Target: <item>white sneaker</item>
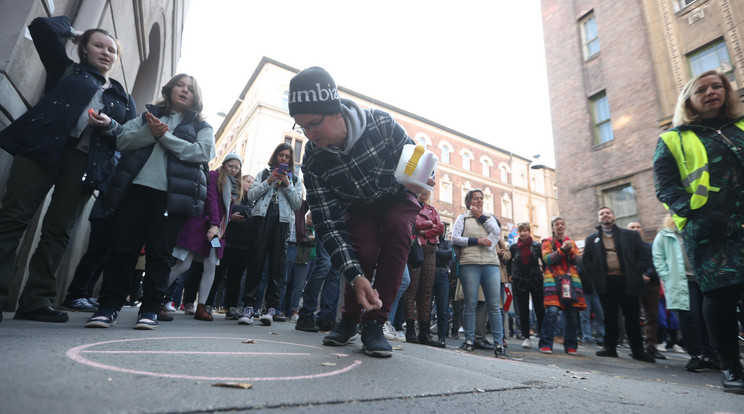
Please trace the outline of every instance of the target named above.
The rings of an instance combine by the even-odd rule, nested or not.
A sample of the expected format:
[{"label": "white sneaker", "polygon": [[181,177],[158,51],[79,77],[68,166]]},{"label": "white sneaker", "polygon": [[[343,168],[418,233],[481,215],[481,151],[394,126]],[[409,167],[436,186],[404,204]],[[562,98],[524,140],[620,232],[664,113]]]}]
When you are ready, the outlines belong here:
[{"label": "white sneaker", "polygon": [[406,342],[405,336],[405,332],[401,330],[402,331],[396,331],[396,332],[393,338],[394,341],[402,342]]},{"label": "white sneaker", "polygon": [[679,353],[686,353],[686,351],[680,346],[676,344],[670,349],[674,352]]},{"label": "white sneaker", "polygon": [[297,323],[299,317],[298,313],[295,313],[290,317],[289,322],[293,323]]},{"label": "white sneaker", "polygon": [[254,313],[253,308],[249,306],[248,306],[243,309],[243,316],[238,319],[238,324],[247,325],[253,325],[254,321],[254,316],[253,318]]},{"label": "white sneaker", "polygon": [[167,312],[175,312],[176,310],[174,306],[174,302],[172,301],[169,302],[164,305],[166,306],[164,306]]},{"label": "white sneaker", "polygon": [[389,321],[386,321],[384,325],[383,326],[383,333],[386,339],[390,341],[391,340],[395,340],[396,332],[396,331],[392,325]]},{"label": "white sneaker", "polygon": [[193,303],[189,303],[184,306],[184,314],[187,315],[194,315],[195,313],[195,307]]},{"label": "white sneaker", "polygon": [[525,338],[522,344],[522,347],[527,349],[531,348],[531,342],[530,338]]},{"label": "white sneaker", "polygon": [[664,344],[662,343],[656,344],[656,349],[660,352],[667,352],[667,350]]}]

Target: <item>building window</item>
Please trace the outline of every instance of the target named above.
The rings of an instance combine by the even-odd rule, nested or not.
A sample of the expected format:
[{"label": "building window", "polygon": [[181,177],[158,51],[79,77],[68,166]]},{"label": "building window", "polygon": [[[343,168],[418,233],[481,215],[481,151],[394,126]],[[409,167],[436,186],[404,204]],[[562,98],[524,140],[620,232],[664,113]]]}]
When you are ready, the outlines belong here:
[{"label": "building window", "polygon": [[638,220],[636,203],[634,191],[632,185],[626,185],[609,189],[603,191],[603,205],[611,208],[616,218],[616,223],[618,227],[625,228],[628,223]]},{"label": "building window", "polygon": [[682,9],[693,3],[698,0],[677,0],[677,7],[678,5],[677,11]]},{"label": "building window", "polygon": [[441,161],[444,163],[449,163],[450,161],[450,152],[448,148],[446,147],[442,147],[441,150]]},{"label": "building window", "polygon": [[490,174],[490,170],[492,166],[493,168],[493,162],[489,157],[484,155],[485,156],[481,156],[480,161],[482,168],[482,173],[484,177],[491,177]]},{"label": "building window", "polygon": [[415,141],[417,145],[421,145],[422,146],[426,149],[428,149],[431,144],[432,146],[432,142],[431,139],[427,135],[422,133],[419,133],[415,136],[414,141]]},{"label": "building window", "polygon": [[439,201],[447,203],[452,203],[452,183],[449,176],[445,175],[440,181],[439,186]]},{"label": "building window", "polygon": [[471,168],[471,162],[474,158],[473,154],[466,150],[461,151],[462,163],[462,168],[469,171]]},{"label": "building window", "polygon": [[285,136],[284,142],[288,144],[293,147],[294,157],[294,162],[296,166],[300,164],[302,160],[302,156],[303,140],[296,138],[298,137]]},{"label": "building window", "polygon": [[500,180],[505,183],[509,183],[509,169],[506,165],[502,164],[499,165],[500,176]]},{"label": "building window", "polygon": [[494,214],[494,210],[493,195],[490,190],[490,188],[485,188],[483,192],[484,194],[483,212],[493,215]]},{"label": "building window", "polygon": [[590,98],[595,135],[595,145],[611,141],[614,139],[611,122],[609,103],[605,92],[604,91]]},{"label": "building window", "polygon": [[288,90],[284,90],[282,96],[282,103],[281,105],[282,109],[289,111],[288,110]]},{"label": "building window", "polygon": [[450,154],[454,152],[452,145],[445,141],[440,141],[438,145],[439,148],[441,152],[440,151],[441,158],[440,156],[440,161],[448,164],[450,163]]},{"label": "building window", "polygon": [[584,60],[586,60],[598,54],[600,50],[600,45],[598,35],[596,19],[595,15],[592,13],[581,21],[581,29],[583,46]]},{"label": "building window", "polygon": [[709,70],[718,70],[728,78],[735,90],[738,89],[732,63],[725,42],[721,41],[711,45],[688,56],[688,61],[691,74],[693,77]]},{"label": "building window", "polygon": [[504,193],[501,200],[501,213],[502,217],[510,218],[512,217],[511,200],[508,193]]}]

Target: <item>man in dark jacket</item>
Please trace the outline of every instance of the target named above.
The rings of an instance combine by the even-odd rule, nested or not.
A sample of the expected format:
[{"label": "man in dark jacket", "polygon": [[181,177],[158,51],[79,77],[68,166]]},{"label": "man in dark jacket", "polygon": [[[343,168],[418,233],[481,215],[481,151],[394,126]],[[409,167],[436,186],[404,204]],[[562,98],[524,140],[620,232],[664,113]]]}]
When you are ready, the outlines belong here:
[{"label": "man in dark jacket", "polygon": [[596,291],[599,295],[605,316],[605,347],[596,353],[598,356],[617,357],[618,327],[617,311],[619,305],[624,315],[626,332],[630,341],[633,358],[644,362],[655,362],[654,357],[645,352],[639,324],[640,312],[639,297],[646,294],[645,282],[642,275],[651,265],[650,252],[644,248],[642,240],[637,232],[619,228],[615,224],[615,215],[609,207],[601,207],[598,211],[599,225],[596,232],[586,238],[583,260],[586,270],[593,280]]}]

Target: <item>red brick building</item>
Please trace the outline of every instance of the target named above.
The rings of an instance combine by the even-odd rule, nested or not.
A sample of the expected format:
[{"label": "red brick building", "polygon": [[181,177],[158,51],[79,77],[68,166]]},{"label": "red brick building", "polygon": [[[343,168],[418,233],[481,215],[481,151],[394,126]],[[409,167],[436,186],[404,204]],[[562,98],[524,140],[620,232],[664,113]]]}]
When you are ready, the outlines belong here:
[{"label": "red brick building", "polygon": [[669,127],[677,95],[683,86],[692,76],[710,69],[720,69],[735,85],[744,86],[744,56],[742,27],[744,12],[741,2],[732,0],[636,0],[620,2],[607,0],[541,0],[556,161],[557,180],[560,189],[558,195],[561,211],[568,221],[570,234],[577,238],[587,236],[597,224],[597,208],[606,205],[614,209],[620,225],[639,220],[645,227],[645,239],[652,240],[666,212],[655,196],[652,168],[653,153],[660,134]]}]

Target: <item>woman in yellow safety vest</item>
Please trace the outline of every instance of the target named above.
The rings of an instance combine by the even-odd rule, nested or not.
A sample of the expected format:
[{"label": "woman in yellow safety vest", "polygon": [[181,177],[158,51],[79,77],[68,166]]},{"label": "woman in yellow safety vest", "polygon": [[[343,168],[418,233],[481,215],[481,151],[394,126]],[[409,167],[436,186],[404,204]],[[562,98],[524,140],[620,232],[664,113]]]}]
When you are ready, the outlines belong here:
[{"label": "woman in yellow safety vest", "polygon": [[694,267],[695,279],[704,295],[703,314],[713,341],[717,349],[724,377],[722,383],[724,391],[744,393],[744,370],[739,359],[737,305],[744,291],[744,116],[744,111],[739,97],[726,77],[717,71],[708,71],[695,77],[686,84],[678,98],[673,119],[673,128],[661,135],[654,157],[655,186],[657,197],[671,213],[677,226],[682,232],[686,253]]}]

